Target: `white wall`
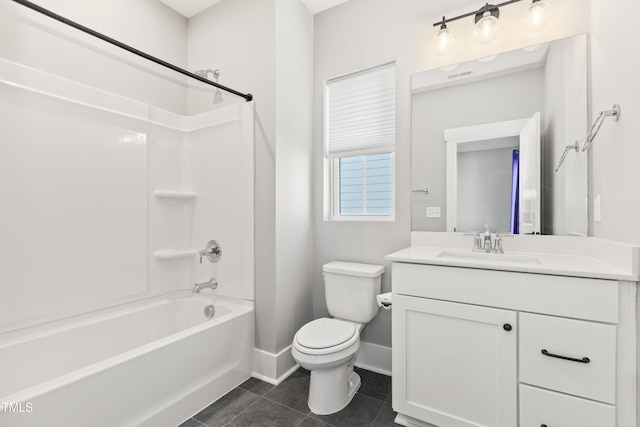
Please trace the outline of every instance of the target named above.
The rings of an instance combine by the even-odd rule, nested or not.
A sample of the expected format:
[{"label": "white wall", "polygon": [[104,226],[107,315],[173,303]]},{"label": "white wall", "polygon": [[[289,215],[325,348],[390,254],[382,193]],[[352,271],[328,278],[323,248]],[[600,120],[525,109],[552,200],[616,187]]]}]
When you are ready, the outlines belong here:
[{"label": "white wall", "polygon": [[[275,235],[275,155],[276,146],[275,125],[275,6],[273,1],[255,0],[225,0],[191,18],[188,27],[188,67],[192,70],[211,68],[221,70],[220,83],[240,91],[252,93],[255,99],[256,111],[255,146],[255,250],[256,304],[256,347],[275,353],[276,328]],[[213,102],[213,93],[205,100],[190,93],[189,111],[197,111],[204,107],[204,102]],[[244,99],[224,95],[227,102],[244,102]]]},{"label": "white wall", "polygon": [[[220,83],[254,95],[256,110],[255,236],[256,240],[256,346],[267,358],[261,361],[274,366],[256,366],[256,370],[277,378],[294,365],[287,348],[298,328],[311,318],[311,288],[313,245],[311,181],[313,164],[311,159],[313,18],[309,11],[297,0],[225,0],[189,19],[188,63],[190,69],[220,69]],[[213,96],[191,84],[189,111],[198,111],[212,102]],[[244,102],[241,98],[234,100],[225,95],[225,102]],[[276,354],[283,356],[282,364],[277,366]]]},{"label": "white wall", "polygon": [[619,121],[606,120],[593,144],[591,152],[592,170],[592,195],[602,195],[602,222],[593,224],[594,236],[636,244],[640,244],[640,194],[637,189],[640,178],[640,119],[640,79],[640,57],[631,41],[637,39],[637,19],[640,14],[640,2],[633,0],[618,0],[614,2],[592,1],[590,49],[591,57],[591,110],[590,117],[595,118],[600,111],[610,109],[615,102],[621,105],[622,113]]},{"label": "white wall", "polygon": [[[430,50],[431,37],[436,32],[432,25],[444,15],[451,16],[477,9],[479,5],[477,1],[467,0],[428,2],[421,0],[351,0],[315,16],[314,115],[316,251],[314,273],[314,315],[319,316],[326,314],[320,271],[323,263],[334,260],[356,261],[389,265],[384,259],[385,254],[410,245],[410,196],[411,142],[410,75],[424,69],[486,56],[499,51],[510,50],[547,39],[554,39],[587,32],[589,27],[589,9],[583,0],[563,0],[556,19],[550,25],[544,34],[534,39],[520,33],[516,35],[507,29],[520,26],[522,12],[527,2],[518,3],[505,7],[503,17],[511,16],[511,20],[504,19],[502,27],[504,36],[497,43],[484,48],[477,48],[464,41],[454,56],[438,57]],[[328,78],[396,59],[397,88],[396,223],[334,223],[322,221],[323,178],[322,141],[323,81]],[[385,310],[364,331],[362,340],[390,346],[390,313]],[[468,19],[449,25],[457,31],[458,40],[468,40],[474,28]],[[383,277],[383,291],[390,290],[390,278],[387,272]]]},{"label": "white wall", "polygon": [[[2,1],[0,8],[0,57],[69,79],[179,113],[186,113],[185,77],[51,19],[11,1]],[[182,67],[186,64],[186,19],[156,0],[142,0],[133,2],[125,0],[104,0],[85,2],[70,0],[41,0],[36,3],[54,12],[129,45]]]},{"label": "white wall", "polygon": [[276,351],[280,352],[292,343],[293,336],[302,325],[312,319],[313,250],[314,246],[312,181],[313,155],[312,137],[313,119],[312,111],[313,57],[313,16],[299,0],[276,0],[276,203],[276,289],[277,329]]}]

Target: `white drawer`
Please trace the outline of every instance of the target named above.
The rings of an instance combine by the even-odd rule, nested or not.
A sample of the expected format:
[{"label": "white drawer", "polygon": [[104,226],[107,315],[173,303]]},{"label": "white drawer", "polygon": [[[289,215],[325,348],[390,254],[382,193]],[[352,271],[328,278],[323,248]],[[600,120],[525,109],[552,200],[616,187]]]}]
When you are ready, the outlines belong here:
[{"label": "white drawer", "polygon": [[615,427],[616,415],[615,406],[608,405],[579,398],[523,385],[520,385],[520,427],[539,427],[543,425],[550,427],[562,426],[567,427]]},{"label": "white drawer", "polygon": [[[521,313],[519,320],[519,338],[520,382],[560,391],[615,405],[616,385],[616,326],[547,316]],[[588,358],[588,363],[579,362],[584,358]],[[560,358],[566,357],[574,360],[569,360]]]}]

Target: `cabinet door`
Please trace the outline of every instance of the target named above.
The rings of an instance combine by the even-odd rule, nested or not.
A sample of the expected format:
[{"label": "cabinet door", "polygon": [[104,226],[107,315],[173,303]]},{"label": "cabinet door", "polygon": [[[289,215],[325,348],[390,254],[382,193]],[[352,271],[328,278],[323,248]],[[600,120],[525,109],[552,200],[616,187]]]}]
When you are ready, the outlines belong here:
[{"label": "cabinet door", "polygon": [[517,425],[517,364],[516,313],[511,311],[405,296],[393,294],[392,350],[393,362],[393,408],[398,412],[441,427],[513,427]]}]

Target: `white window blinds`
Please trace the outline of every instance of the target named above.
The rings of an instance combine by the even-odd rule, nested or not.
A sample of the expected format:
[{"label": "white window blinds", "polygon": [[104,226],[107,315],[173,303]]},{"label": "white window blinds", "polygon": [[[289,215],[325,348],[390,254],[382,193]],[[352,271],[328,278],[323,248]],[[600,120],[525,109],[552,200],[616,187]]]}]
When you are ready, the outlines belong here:
[{"label": "white window blinds", "polygon": [[395,150],[395,64],[391,63],[327,81],[325,111],[326,153],[328,158],[392,152]]}]

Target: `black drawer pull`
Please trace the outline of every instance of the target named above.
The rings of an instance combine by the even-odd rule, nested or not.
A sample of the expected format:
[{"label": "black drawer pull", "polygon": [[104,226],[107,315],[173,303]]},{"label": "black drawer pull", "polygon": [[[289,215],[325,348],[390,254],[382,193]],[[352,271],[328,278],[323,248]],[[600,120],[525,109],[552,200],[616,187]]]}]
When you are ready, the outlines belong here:
[{"label": "black drawer pull", "polygon": [[546,356],[560,359],[570,361],[581,363],[590,363],[590,359],[588,357],[584,357],[581,359],[573,358],[565,356],[553,354],[554,353],[550,353],[545,349],[541,349],[541,353]]},{"label": "black drawer pull", "polygon": [[545,424],[541,424],[541,426],[539,427],[547,427],[547,425]]}]

